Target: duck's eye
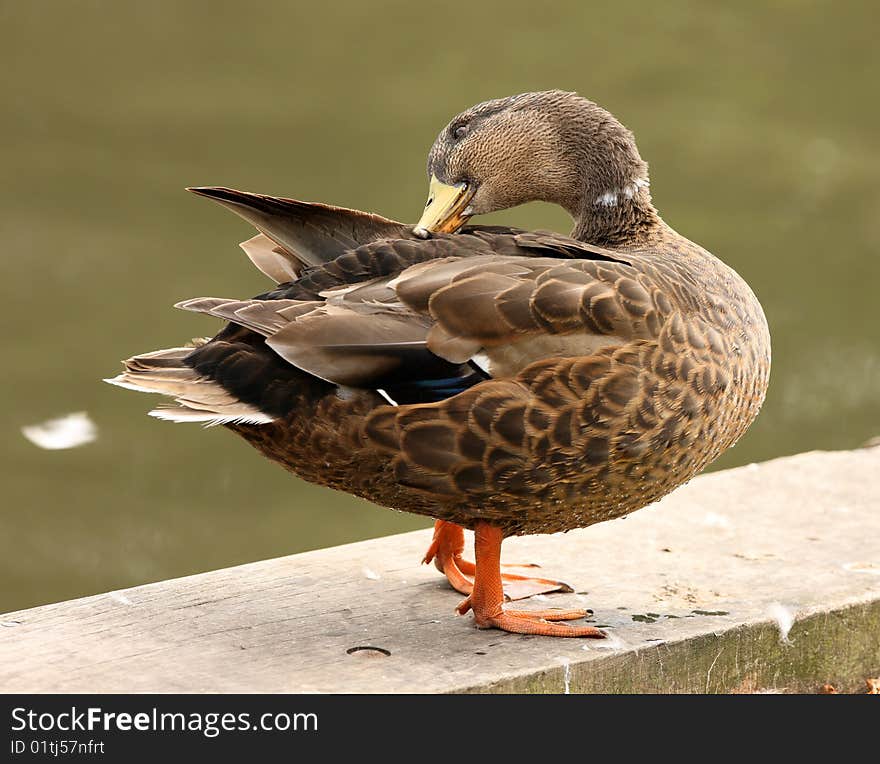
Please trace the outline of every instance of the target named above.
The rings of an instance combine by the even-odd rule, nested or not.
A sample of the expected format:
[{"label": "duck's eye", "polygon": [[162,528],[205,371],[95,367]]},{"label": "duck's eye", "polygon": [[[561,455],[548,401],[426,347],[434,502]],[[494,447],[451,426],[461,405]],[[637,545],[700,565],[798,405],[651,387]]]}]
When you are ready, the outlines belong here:
[{"label": "duck's eye", "polygon": [[453,129],[452,135],[454,139],[459,140],[464,137],[467,133],[468,129],[467,125],[460,125]]}]

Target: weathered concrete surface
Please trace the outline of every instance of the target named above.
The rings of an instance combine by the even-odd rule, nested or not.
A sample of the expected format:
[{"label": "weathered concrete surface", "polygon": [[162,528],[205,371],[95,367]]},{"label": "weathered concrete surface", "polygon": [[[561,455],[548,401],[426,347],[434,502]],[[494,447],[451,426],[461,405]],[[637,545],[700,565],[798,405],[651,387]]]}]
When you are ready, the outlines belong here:
[{"label": "weathered concrete surface", "polygon": [[[21,611],[0,616],[0,688],[7,692],[451,692],[455,691],[650,692],[814,691],[828,681],[842,691],[864,691],[864,679],[880,675],[880,447],[849,452],[809,453],[700,477],[658,504],[620,520],[564,535],[514,539],[505,543],[506,560],[541,562],[549,573],[566,578],[581,594],[551,595],[552,606],[588,605],[611,636],[606,640],[555,640],[476,630],[469,618],[452,614],[459,598],[432,567],[418,565],[431,533],[418,532],[277,559]],[[346,652],[360,646],[382,647],[389,655],[374,651]],[[548,601],[524,605],[547,608]]]}]

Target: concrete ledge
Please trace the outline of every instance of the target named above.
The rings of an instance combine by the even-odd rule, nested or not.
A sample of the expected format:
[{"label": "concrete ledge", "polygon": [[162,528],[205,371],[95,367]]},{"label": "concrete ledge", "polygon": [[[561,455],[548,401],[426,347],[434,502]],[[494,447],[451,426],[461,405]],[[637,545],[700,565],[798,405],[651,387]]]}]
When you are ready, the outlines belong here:
[{"label": "concrete ledge", "polygon": [[523,606],[587,605],[612,636],[606,640],[555,640],[476,630],[469,619],[452,614],[459,597],[432,568],[417,565],[431,536],[424,531],[291,556],[0,615],[0,688],[5,692],[684,692],[814,691],[828,681],[842,691],[864,691],[866,679],[880,674],[880,447],[849,452],[813,452],[700,477],[654,506],[626,518],[565,535],[512,539],[504,544],[507,561],[534,561],[573,584],[579,592]]}]

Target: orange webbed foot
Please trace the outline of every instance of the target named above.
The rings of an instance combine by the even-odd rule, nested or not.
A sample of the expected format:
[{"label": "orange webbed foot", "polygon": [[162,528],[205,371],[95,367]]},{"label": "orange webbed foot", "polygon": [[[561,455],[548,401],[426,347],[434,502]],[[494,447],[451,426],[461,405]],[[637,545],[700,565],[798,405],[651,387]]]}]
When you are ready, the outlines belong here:
[{"label": "orange webbed foot", "polygon": [[507,609],[500,605],[496,608],[484,609],[480,613],[474,608],[472,600],[470,596],[457,606],[457,613],[464,614],[473,608],[477,628],[496,628],[513,633],[528,634],[544,636],[604,638],[606,634],[596,627],[586,625],[576,626],[554,622],[580,619],[591,614],[591,611],[579,609],[550,609],[530,611]]},{"label": "orange webbed foot", "polygon": [[556,622],[580,619],[588,615],[591,611],[581,609],[505,610],[500,559],[501,544],[504,538],[501,529],[482,523],[475,527],[475,546],[476,560],[472,591],[456,610],[461,614],[473,611],[476,624],[478,628],[495,628],[514,633],[562,637],[579,637],[602,638],[606,635],[598,628],[586,625],[577,626]]},{"label": "orange webbed foot", "polygon": [[[474,564],[462,558],[464,547],[464,531],[459,525],[438,519],[435,524],[434,538],[422,562],[427,565],[433,561],[438,570],[446,576],[451,586],[460,593],[470,595],[473,590]],[[524,599],[536,595],[557,592],[570,593],[574,589],[564,582],[554,579],[523,575],[504,571],[501,576],[505,601]],[[537,564],[523,564],[501,565],[502,568],[539,568]]]}]

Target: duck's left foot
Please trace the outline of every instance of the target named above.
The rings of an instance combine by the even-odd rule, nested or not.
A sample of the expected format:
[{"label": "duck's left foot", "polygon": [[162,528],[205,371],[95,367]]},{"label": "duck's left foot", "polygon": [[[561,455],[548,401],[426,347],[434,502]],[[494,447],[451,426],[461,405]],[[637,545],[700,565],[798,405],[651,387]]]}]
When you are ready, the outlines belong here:
[{"label": "duck's left foot", "polygon": [[[448,521],[438,520],[435,524],[434,537],[422,563],[427,564],[433,561],[438,570],[446,576],[451,586],[462,594],[471,595],[473,588],[474,564],[462,558],[464,547],[464,532],[462,527]],[[564,582],[552,579],[528,576],[506,572],[501,574],[504,595],[504,599],[508,601],[528,598],[535,595],[556,592],[572,592],[573,588]],[[534,563],[523,565],[501,565],[505,568],[538,568]]]},{"label": "duck's left foot", "polygon": [[470,596],[457,606],[457,612],[462,615],[473,609],[475,621],[478,628],[497,628],[508,632],[546,636],[605,638],[605,633],[593,626],[574,626],[554,622],[580,619],[590,614],[589,610],[569,609],[552,609],[529,611],[506,609],[499,603],[489,607],[482,607],[478,610]]},{"label": "duck's left foot", "polygon": [[475,529],[475,543],[476,561],[473,591],[456,609],[461,615],[473,609],[476,625],[480,628],[496,628],[515,633],[549,636],[602,638],[606,635],[598,628],[586,625],[576,626],[554,622],[579,619],[588,615],[591,611],[576,609],[551,609],[531,611],[515,610],[504,610],[503,603],[502,575],[500,571],[500,552],[503,534],[500,529],[481,523]]}]

